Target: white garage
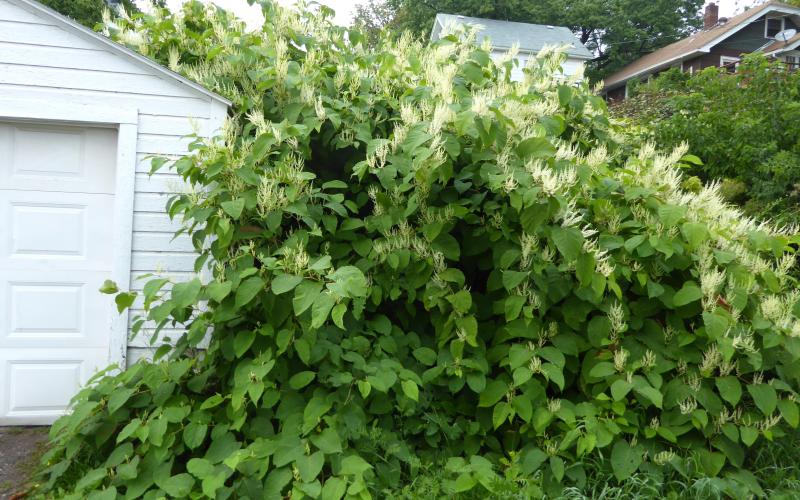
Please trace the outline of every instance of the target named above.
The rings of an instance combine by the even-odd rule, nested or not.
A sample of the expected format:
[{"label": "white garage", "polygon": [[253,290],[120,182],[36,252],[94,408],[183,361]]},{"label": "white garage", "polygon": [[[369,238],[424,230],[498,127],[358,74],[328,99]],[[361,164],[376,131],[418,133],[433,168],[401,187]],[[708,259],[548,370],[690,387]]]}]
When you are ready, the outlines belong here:
[{"label": "white garage", "polygon": [[171,221],[163,210],[169,195],[181,189],[180,177],[169,171],[148,176],[152,154],[176,158],[188,153],[186,135],[196,131],[207,137],[222,126],[230,102],[153,62],[102,37],[31,0],[0,0],[0,425],[48,424],[64,412],[72,395],[98,370],[114,363],[123,366],[141,356],[149,346],[146,335],[128,342],[129,316],[117,314],[112,298],[97,292],[104,279],[114,279],[122,288],[140,289],[144,283],[136,277],[153,272],[182,279],[192,274],[194,255],[187,239],[171,239],[179,223]]}]

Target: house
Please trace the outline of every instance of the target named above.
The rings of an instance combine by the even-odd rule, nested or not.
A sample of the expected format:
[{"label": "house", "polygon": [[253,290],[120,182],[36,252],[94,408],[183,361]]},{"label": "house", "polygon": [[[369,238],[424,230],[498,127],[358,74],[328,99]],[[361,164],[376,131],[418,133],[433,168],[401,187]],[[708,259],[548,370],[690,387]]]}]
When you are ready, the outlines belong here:
[{"label": "house", "polygon": [[98,369],[115,362],[121,366],[145,353],[146,339],[128,343],[129,315],[116,313],[113,297],[97,292],[106,278],[116,281],[122,289],[143,287],[137,276],[162,270],[165,274],[183,278],[193,272],[195,255],[186,236],[172,240],[176,226],[163,211],[169,194],[182,188],[179,175],[162,172],[149,177],[150,155],[187,155],[188,135],[195,130],[206,137],[222,127],[230,102],[195,83],[31,0],[0,0],[0,424],[49,424],[63,412],[74,393]]},{"label": "house", "polygon": [[[729,19],[718,17],[718,6],[712,2],[705,8],[703,29],[688,37],[641,57],[605,79],[603,93],[610,100],[625,99],[629,82],[644,80],[670,68],[677,68],[690,73],[712,66],[729,66],[733,69],[743,54],[760,51],[778,57],[787,62],[797,64],[800,53],[796,49],[800,42],[800,37],[792,33],[800,24],[800,8],[777,2],[771,1],[749,9]],[[790,35],[789,40],[781,40],[786,35]]]},{"label": "house", "polygon": [[562,67],[564,75],[568,77],[577,74],[581,74],[586,61],[591,60],[594,56],[575,36],[568,28],[563,27],[486,19],[440,13],[436,16],[430,40],[438,40],[449,25],[468,25],[477,27],[478,43],[482,43],[487,38],[492,44],[492,54],[494,58],[502,58],[516,43],[519,48],[518,56],[519,64],[512,70],[511,78],[516,81],[521,80],[527,60],[537,54],[546,46],[565,46],[567,58]]}]

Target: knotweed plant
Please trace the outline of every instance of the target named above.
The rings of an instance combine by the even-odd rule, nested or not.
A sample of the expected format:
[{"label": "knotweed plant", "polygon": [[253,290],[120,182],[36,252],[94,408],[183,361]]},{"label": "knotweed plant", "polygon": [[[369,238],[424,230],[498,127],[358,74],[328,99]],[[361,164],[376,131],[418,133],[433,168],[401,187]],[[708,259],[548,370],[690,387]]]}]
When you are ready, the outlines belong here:
[{"label": "knotweed plant", "polygon": [[[326,9],[313,13],[288,10],[264,0],[265,25],[251,33],[225,12],[193,1],[174,14],[164,11],[106,22],[106,32],[229,97],[234,103],[228,123],[214,141],[195,140],[192,155],[173,162],[155,159],[154,168],[173,168],[195,189],[171,199],[167,212],[183,222],[198,252],[197,279],[171,284],[161,277],[148,282],[141,293],[147,316],[133,323],[140,335],[175,328],[186,330],[173,346],[159,346],[154,362],[139,362],[123,373],[98,377],[74,400],[73,413],[55,424],[38,494],[61,497],[380,498],[412,481],[421,470],[438,470],[446,495],[499,493],[510,484],[525,498],[583,489],[587,464],[603,460],[619,481],[665,467],[699,471],[707,477],[740,474],[754,442],[779,439],[797,423],[800,338],[790,232],[747,218],[723,202],[713,184],[690,193],[681,190],[681,165],[698,161],[682,147],[667,153],[629,138],[609,121],[605,103],[582,82],[565,80],[557,73],[564,56],[555,50],[527,64],[522,82],[510,81],[513,59],[495,62],[468,32],[457,32],[426,47],[406,36],[369,47],[358,32],[332,26]],[[115,299],[122,310],[138,298],[134,292],[120,292]]]}]

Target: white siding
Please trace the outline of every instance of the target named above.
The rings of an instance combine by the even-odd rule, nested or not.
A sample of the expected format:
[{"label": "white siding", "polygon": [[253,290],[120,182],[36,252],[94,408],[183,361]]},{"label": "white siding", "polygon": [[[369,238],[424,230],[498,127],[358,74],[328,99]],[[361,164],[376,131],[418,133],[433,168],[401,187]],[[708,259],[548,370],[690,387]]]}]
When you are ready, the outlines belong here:
[{"label": "white siding", "polygon": [[[39,100],[46,107],[62,101],[78,104],[113,107],[122,105],[138,109],[138,130],[130,289],[140,290],[145,281],[135,279],[144,274],[157,272],[182,279],[192,277],[195,257],[189,238],[185,235],[173,240],[173,232],[181,226],[165,214],[164,207],[171,194],[183,190],[180,176],[163,171],[149,177],[150,163],[148,156],[165,155],[176,158],[186,154],[188,141],[182,137],[195,131],[205,136],[220,126],[227,111],[224,103],[167,77],[125,55],[108,50],[101,42],[59,25],[54,21],[5,0],[0,0],[0,97],[16,99]],[[141,335],[129,343],[129,361],[134,361],[144,355],[149,344],[147,335]],[[141,311],[132,310],[132,318]]]},{"label": "white siding", "polygon": [[[521,81],[524,75],[523,70],[526,66],[531,56],[529,53],[520,53],[517,57],[517,64],[512,68],[511,75],[512,81]],[[583,68],[584,64],[583,60],[575,58],[569,58],[562,64],[562,68],[565,78],[573,75]],[[508,52],[504,50],[494,50],[491,55],[494,60],[502,59]]]}]

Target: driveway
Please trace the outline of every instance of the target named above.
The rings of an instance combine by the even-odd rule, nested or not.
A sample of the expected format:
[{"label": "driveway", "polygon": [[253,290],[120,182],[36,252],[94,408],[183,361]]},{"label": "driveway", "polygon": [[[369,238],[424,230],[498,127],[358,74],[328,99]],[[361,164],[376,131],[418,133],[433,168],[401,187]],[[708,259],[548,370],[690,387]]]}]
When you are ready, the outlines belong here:
[{"label": "driveway", "polygon": [[44,447],[47,437],[48,427],[0,427],[0,499],[8,499],[13,498],[14,494],[24,491],[31,474]]}]

